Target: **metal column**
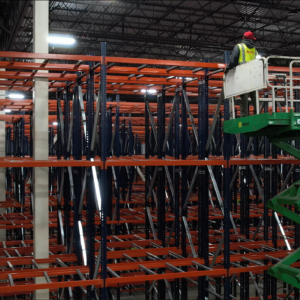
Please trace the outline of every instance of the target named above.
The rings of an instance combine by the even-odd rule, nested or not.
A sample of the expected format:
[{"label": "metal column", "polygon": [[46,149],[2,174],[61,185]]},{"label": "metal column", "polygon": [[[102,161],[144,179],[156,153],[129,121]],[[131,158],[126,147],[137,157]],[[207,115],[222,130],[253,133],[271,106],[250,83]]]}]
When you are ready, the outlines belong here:
[{"label": "metal column", "polygon": [[[264,168],[264,213],[263,217],[264,223],[264,239],[267,243],[268,239],[269,219],[269,215],[268,217],[269,210],[267,206],[267,203],[270,198],[270,178],[271,180],[270,174],[271,168],[272,166],[265,165]],[[267,271],[264,271],[264,280],[263,295],[264,299],[268,299],[268,297],[270,294],[270,285],[269,283],[270,277]],[[264,158],[268,158],[270,154],[270,143],[267,137],[265,135],[264,140]],[[268,102],[264,102],[264,112],[268,114]],[[268,261],[267,259],[263,261],[265,265],[268,265]],[[264,97],[268,97],[267,92]]]},{"label": "metal column", "polygon": [[107,300],[108,298],[107,288],[105,286],[105,280],[107,277],[107,238],[107,201],[108,190],[107,177],[107,171],[105,163],[107,159],[107,152],[108,148],[107,146],[108,142],[107,137],[106,106],[106,46],[106,42],[101,42],[101,82],[100,86],[101,110],[101,159],[103,162],[103,169],[100,170],[101,178],[101,216],[101,277],[104,281],[104,286],[101,290],[101,300]]},{"label": "metal column", "polygon": [[[208,187],[208,172],[207,167],[203,166],[204,167],[199,167],[198,184],[198,242],[198,256],[204,260],[206,266],[209,267],[209,241],[208,237],[209,233],[209,210]],[[208,154],[205,149],[208,136],[208,77],[206,76],[199,82],[198,89],[198,142],[199,140],[198,149],[198,159],[204,160]],[[208,282],[206,276],[198,277],[198,299],[205,299],[208,295],[207,290],[208,286]]]},{"label": "metal column", "polygon": [[[76,166],[73,170],[74,193],[73,202],[74,219],[73,226],[73,245],[77,259],[77,265],[82,265],[82,245],[81,245],[79,224],[82,220],[81,212],[79,210],[80,200],[82,189],[82,168]],[[79,95],[78,86],[74,86],[73,117],[73,155],[75,160],[82,160],[82,135],[81,122],[82,120],[80,110]],[[80,288],[76,287],[73,292],[74,296],[74,300],[78,300],[82,299],[82,292]],[[79,275],[75,275],[75,280],[80,280]],[[76,84],[78,85],[81,83],[79,79]]]},{"label": "metal column", "polygon": [[[230,188],[231,172],[229,164],[230,156],[230,134],[224,133],[224,144],[223,146],[224,160],[226,160],[226,164],[224,167],[223,179],[224,181],[224,267],[228,272],[224,279],[224,300],[230,300],[230,277],[229,273],[230,265],[230,226],[231,228],[230,215],[231,197]],[[229,107],[229,100],[225,98],[224,103],[224,120],[229,120],[230,116]],[[225,51],[225,63],[229,63],[229,51]]]},{"label": "metal column", "polygon": [[[187,209],[184,205],[187,194],[187,167],[182,165],[181,188],[181,218],[182,216],[181,225],[181,244],[182,256],[187,257],[186,241],[187,235],[185,227],[183,221],[183,217],[187,217]],[[187,110],[183,92],[186,88],[186,84],[184,82],[184,77],[183,80],[181,98],[181,138],[181,157],[184,161],[187,157],[188,153],[187,142],[188,138],[187,136],[188,132],[187,123]],[[187,281],[184,277],[181,280],[181,300],[188,300],[188,290]],[[187,271],[187,267],[186,266],[182,267],[182,271]]]},{"label": "metal column", "polygon": [[[87,255],[87,263],[90,270],[90,278],[93,278],[95,269],[95,214],[96,210],[95,199],[95,190],[93,176],[91,166],[87,170],[86,192],[87,212],[86,233]],[[90,64],[90,69],[87,78],[86,105],[86,121],[87,125],[86,150],[86,156],[88,161],[94,159],[94,151],[91,150],[91,144],[93,132],[94,116],[94,90],[95,92],[94,72],[92,69],[92,64]],[[87,300],[94,300],[94,296],[95,290],[88,286],[87,291]]]},{"label": "metal column", "polygon": [[[165,197],[165,170],[163,166],[158,166],[157,177],[157,193],[158,225],[158,239],[162,241],[162,246],[165,247],[165,232],[166,228],[165,219],[165,212],[166,208]],[[165,92],[163,89],[162,95],[157,97],[157,110],[158,114],[157,133],[157,147],[158,159],[162,159],[164,157],[163,150],[163,145],[165,137],[165,128],[164,124],[165,116]],[[164,280],[158,280],[158,299],[165,300],[165,284]],[[158,268],[158,274],[162,274],[166,271],[162,268]]]},{"label": "metal column", "polygon": [[[6,138],[5,121],[0,121],[0,157],[5,157],[6,142]],[[6,201],[6,177],[5,179],[6,173],[6,168],[0,168],[0,202]],[[2,241],[6,241],[6,229],[1,229],[0,232],[0,240]],[[3,208],[0,208],[0,213],[5,213],[7,209]],[[0,91],[0,97],[2,93],[4,97],[5,95],[5,91]],[[0,114],[4,114],[6,113],[2,112]]]}]

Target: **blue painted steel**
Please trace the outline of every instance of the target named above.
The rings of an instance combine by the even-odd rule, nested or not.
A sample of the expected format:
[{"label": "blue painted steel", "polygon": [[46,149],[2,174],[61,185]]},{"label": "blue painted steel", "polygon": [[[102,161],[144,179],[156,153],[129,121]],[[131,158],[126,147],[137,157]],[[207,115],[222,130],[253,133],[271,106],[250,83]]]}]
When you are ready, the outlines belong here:
[{"label": "blue painted steel", "polygon": [[[209,202],[207,189],[208,183],[208,172],[206,167],[199,167],[198,184],[198,235],[199,245],[198,250],[198,254],[200,258],[204,259],[205,265],[209,267],[209,248],[208,250],[209,242],[208,236],[209,234]],[[207,76],[199,82],[198,89],[198,142],[199,140],[198,149],[198,158],[202,160],[206,158],[208,154],[205,148],[208,136],[208,100],[208,78]],[[198,278],[198,295],[199,299],[205,299],[208,295],[207,289],[209,285],[204,276]],[[207,70],[204,72],[207,73]]]},{"label": "blue painted steel", "polygon": [[[73,204],[73,211],[74,217],[73,228],[74,236],[73,243],[77,259],[77,263],[79,266],[82,265],[82,251],[80,239],[79,225],[78,222],[82,221],[82,217],[79,213],[79,206],[80,198],[82,187],[82,168],[77,167],[73,169],[74,193]],[[78,90],[78,85],[81,83],[79,79],[77,81],[77,86],[74,87],[73,118],[73,155],[75,160],[82,160],[82,140],[81,117],[79,97]],[[82,290],[77,286],[74,290],[74,300],[78,300],[82,299]],[[75,276],[75,280],[81,280],[77,274]]]},{"label": "blue painted steel", "polygon": [[[241,220],[245,220],[241,224],[241,233],[246,235],[246,238],[249,239],[249,208],[250,210],[249,201],[249,183],[251,179],[249,172],[249,166],[242,166],[240,172],[240,185],[241,189],[240,190],[240,208]],[[240,294],[241,300],[249,299],[249,272],[241,273],[240,288]],[[247,148],[249,140],[245,135],[241,134],[241,158],[248,157],[248,153]],[[243,261],[241,264],[244,268],[248,266],[248,262]],[[248,251],[241,250],[242,255]],[[231,137],[235,137],[232,134]]]},{"label": "blue painted steel", "polygon": [[[71,239],[71,203],[70,184],[70,180],[67,168],[64,168],[64,184],[63,188],[64,202],[64,222],[65,230],[64,228],[65,236],[65,243],[68,253]],[[64,140],[63,151],[65,160],[70,158],[70,152],[67,151],[67,143],[69,135],[70,113],[70,103],[72,96],[70,89],[67,84],[66,88],[66,92],[64,94],[64,110],[63,114],[64,126]]]},{"label": "blue painted steel", "polygon": [[105,166],[105,162],[107,158],[108,147],[107,145],[108,141],[107,136],[106,105],[106,42],[101,42],[101,81],[100,85],[101,101],[101,158],[104,163],[104,169],[101,169],[101,196],[102,200],[101,215],[101,277],[104,281],[104,286],[101,290],[101,300],[107,300],[108,298],[107,288],[105,286],[105,280],[107,277],[107,238],[106,240],[107,234],[107,196],[108,191],[107,176],[107,171]]},{"label": "blue painted steel", "polygon": [[[188,154],[187,142],[188,138],[187,115],[187,110],[185,101],[182,92],[181,97],[181,123],[182,121],[181,128],[181,154],[182,154],[181,158],[184,160],[187,158]],[[185,200],[187,195],[187,167],[183,165],[182,169],[181,184],[181,213],[182,217],[187,217],[187,208],[184,207]],[[182,256],[187,257],[187,245],[186,243],[187,235],[184,224],[182,219],[181,224],[181,244]],[[188,300],[188,294],[187,281],[184,277],[181,280],[181,300]],[[183,78],[182,89],[186,90],[185,78]],[[183,271],[187,271],[187,267],[185,266],[181,268]]]},{"label": "blue painted steel", "polygon": [[[296,223],[294,223],[295,231],[294,229],[295,239],[294,248],[297,249],[300,247],[300,225]],[[300,179],[300,169],[299,165],[296,165],[293,174],[293,182],[299,181]],[[299,300],[300,298],[300,296],[299,289],[295,288],[294,293],[294,298],[295,300]],[[294,111],[296,112],[300,112],[300,103],[298,102],[294,102]],[[300,95],[299,90],[295,90],[295,99],[299,100],[300,99]],[[300,150],[300,141],[296,139],[295,144],[295,148]],[[297,74],[295,75],[300,75],[298,74]]]},{"label": "blue painted steel", "polygon": [[[91,168],[87,168],[86,198],[87,204],[87,212],[86,235],[87,264],[90,270],[90,278],[92,278],[94,274],[95,262],[95,212],[96,208],[95,201],[95,193],[93,181],[92,170]],[[87,126],[86,135],[86,152],[87,160],[94,158],[94,151],[91,151],[91,143],[93,130],[94,118],[94,90],[95,92],[94,83],[94,72],[92,69],[94,63],[89,63],[90,69],[87,78],[86,105],[86,122]],[[87,300],[94,300],[94,290],[91,290],[91,287],[87,287]]]},{"label": "blue painted steel", "polygon": [[[120,177],[120,167],[115,167],[116,178],[117,182],[117,188],[115,189],[116,203],[116,221],[117,219],[118,223],[116,226],[116,234],[120,234],[120,223],[119,225],[120,217],[120,186],[121,182]],[[116,117],[115,128],[115,141],[114,143],[115,149],[114,153],[117,158],[121,157],[120,156],[120,131],[119,112],[119,101],[120,97],[118,94],[116,97],[117,105],[116,110],[116,114],[115,119]]]},{"label": "blue painted steel", "polygon": [[[111,156],[112,154],[110,150],[111,146],[112,138],[113,125],[112,118],[112,108],[111,105],[107,113],[107,132],[108,136],[107,139],[107,150],[108,156]],[[107,100],[110,102],[113,100],[110,98]]]},{"label": "blue painted steel", "polygon": [[[230,269],[230,226],[231,228],[230,219],[230,210],[231,202],[230,204],[231,199],[230,186],[231,172],[230,167],[226,165],[223,172],[224,190],[224,268],[228,270]],[[223,149],[224,159],[228,161],[230,160],[230,134],[223,133],[224,139]],[[230,300],[230,278],[228,273],[224,280],[224,300]],[[225,98],[224,103],[224,120],[229,120],[230,115],[229,110],[229,100]],[[228,63],[230,56],[229,51],[225,51],[224,55],[225,57],[225,63]]]},{"label": "blue painted steel", "polygon": [[[146,239],[149,240],[150,238],[150,224],[149,219],[147,213],[147,208],[148,206],[150,210],[150,206],[148,197],[150,182],[150,167],[146,165],[145,170],[145,218],[146,222],[145,225]],[[146,103],[148,102],[148,93],[146,93],[145,98],[145,158],[149,160],[150,154],[150,144],[149,139],[150,139],[149,118],[149,112],[148,112]]]},{"label": "blue painted steel", "polygon": [[[268,235],[269,231],[269,215],[268,217],[269,210],[267,206],[267,203],[270,198],[270,182],[271,178],[270,174],[271,168],[265,164],[264,169],[264,213],[263,217],[264,223],[264,240],[267,242],[269,239]],[[267,271],[264,271],[264,279],[263,295],[264,299],[268,299],[268,297],[270,294],[270,276]],[[264,158],[268,158],[270,154],[270,143],[268,138],[264,136]],[[264,112],[268,114],[268,102],[264,102]],[[265,265],[268,265],[268,261],[267,259],[263,261]],[[265,97],[268,97],[267,93],[265,93]]]},{"label": "blue painted steel", "polygon": [[[58,88],[57,91],[56,95],[57,101],[57,124],[58,122],[57,129],[57,138],[56,147],[57,159],[61,159],[63,148],[62,142],[61,141],[62,129],[61,125],[62,125],[60,121],[59,115],[58,102],[62,101],[61,100],[61,92]],[[31,117],[31,122],[30,127],[33,128],[32,125],[33,127],[32,114]],[[31,141],[32,139],[32,131],[31,133]],[[30,154],[32,155],[32,149]],[[33,148],[31,145],[31,149]]]},{"label": "blue painted steel", "polygon": [[[158,166],[157,181],[157,193],[158,215],[158,239],[161,240],[162,246],[165,247],[165,232],[166,228],[165,219],[166,204],[165,193],[165,170],[163,166]],[[157,110],[158,114],[157,118],[157,143],[158,159],[162,159],[164,156],[163,149],[163,145],[165,137],[165,122],[164,124],[165,116],[165,91],[163,90],[161,97],[157,97]],[[165,284],[164,280],[158,280],[158,298],[164,300],[165,298]],[[163,268],[158,268],[158,274],[163,274],[166,270]]]},{"label": "blue painted steel", "polygon": [[[147,212],[147,208],[151,209],[150,208],[150,205],[148,197],[150,182],[150,168],[149,166],[145,166],[145,226],[146,240],[150,240],[150,225],[149,218]],[[149,101],[148,97],[149,97],[148,93],[146,93],[145,98],[145,158],[149,160],[150,154],[150,143],[149,114],[146,103]],[[150,286],[149,281],[145,281],[145,300],[149,300],[150,296],[148,292]],[[147,255],[146,260],[148,260],[149,259]]]},{"label": "blue painted steel", "polygon": [[[181,170],[179,166],[175,166],[175,183],[174,187],[175,193],[175,209],[174,207],[175,213],[175,245],[178,249],[179,248],[180,242],[180,226],[179,213],[180,207],[179,209],[180,197],[180,172]],[[180,101],[179,92],[175,92],[175,111],[174,120],[175,144],[175,149],[174,156],[175,154],[175,159],[179,159],[180,157],[180,111],[179,107],[180,105]]]}]

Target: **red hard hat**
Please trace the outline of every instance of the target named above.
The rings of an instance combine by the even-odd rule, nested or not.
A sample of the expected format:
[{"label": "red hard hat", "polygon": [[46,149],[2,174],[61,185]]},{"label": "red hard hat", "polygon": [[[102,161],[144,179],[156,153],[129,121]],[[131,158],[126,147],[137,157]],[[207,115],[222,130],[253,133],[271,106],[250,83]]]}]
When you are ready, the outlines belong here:
[{"label": "red hard hat", "polygon": [[255,38],[253,33],[250,31],[248,31],[244,33],[244,38],[249,39],[256,40],[256,38]]}]

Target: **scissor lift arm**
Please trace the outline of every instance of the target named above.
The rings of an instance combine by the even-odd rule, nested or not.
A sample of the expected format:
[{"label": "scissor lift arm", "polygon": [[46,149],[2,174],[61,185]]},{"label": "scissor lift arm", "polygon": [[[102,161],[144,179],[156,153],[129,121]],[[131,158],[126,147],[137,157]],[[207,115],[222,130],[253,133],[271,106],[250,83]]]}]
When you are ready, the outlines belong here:
[{"label": "scissor lift arm", "polygon": [[[289,113],[266,113],[237,119],[229,120],[224,122],[224,132],[232,134],[237,134],[242,133],[248,136],[254,137],[263,136],[267,136],[272,144],[285,151],[296,158],[300,159],[300,151],[286,142],[288,141],[300,139],[300,113],[294,113],[292,109]],[[300,181],[297,181],[287,189],[268,201],[267,206],[276,212],[300,224]],[[300,247],[298,249],[269,269],[269,274],[299,289],[300,289],[300,270],[290,266],[300,259]],[[283,205],[287,205],[293,209],[290,209]]]}]

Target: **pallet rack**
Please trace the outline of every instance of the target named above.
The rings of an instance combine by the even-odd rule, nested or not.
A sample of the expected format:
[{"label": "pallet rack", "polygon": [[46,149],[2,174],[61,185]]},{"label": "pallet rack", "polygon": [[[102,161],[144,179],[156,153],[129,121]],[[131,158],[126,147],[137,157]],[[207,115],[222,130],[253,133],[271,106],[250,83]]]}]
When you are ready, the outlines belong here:
[{"label": "pallet rack", "polygon": [[[0,167],[7,167],[7,200],[0,205],[8,211],[0,216],[0,229],[7,230],[7,241],[0,243],[1,267],[7,267],[0,274],[0,296],[21,295],[28,300],[34,290],[49,289],[51,296],[78,299],[121,299],[124,293],[135,293],[146,299],[189,299],[194,291],[202,300],[209,296],[224,299],[274,299],[287,297],[288,287],[266,273],[269,267],[288,254],[287,244],[298,248],[299,228],[285,218],[280,217],[282,232],[277,227],[272,213],[265,204],[281,187],[285,187],[298,179],[298,160],[283,153],[270,152],[268,140],[255,138],[253,148],[248,149],[249,142],[244,135],[239,139],[222,132],[222,122],[229,119],[229,104],[227,100],[216,115],[217,105],[210,103],[210,99],[217,98],[221,92],[224,64],[217,63],[118,58],[106,56],[106,43],[101,43],[101,56],[63,55],[1,52],[0,70],[0,90],[32,91],[32,81],[40,70],[52,71],[42,76],[49,78],[49,91],[57,100],[49,100],[49,159],[44,161],[32,161],[32,146],[31,122],[32,100],[0,99],[0,107],[24,114],[0,115],[0,120],[6,120],[7,157],[0,158]],[[33,167],[49,167],[49,206],[50,254],[49,259],[34,260],[32,256],[33,246],[33,223],[30,179]],[[213,118],[217,120],[212,143],[206,146]],[[33,284],[33,277],[46,277],[46,284]],[[123,95],[131,96],[140,102],[122,102]],[[286,72],[284,67],[271,67],[272,72]],[[40,263],[49,263],[49,269],[39,269]],[[283,177],[278,177],[277,168],[283,168]],[[297,288],[293,293],[294,299],[300,299]],[[30,59],[43,59],[42,63],[32,63]],[[190,99],[195,99],[197,104],[190,104]],[[155,89],[158,93],[152,94],[149,89]],[[225,63],[229,60],[225,52]]]}]

